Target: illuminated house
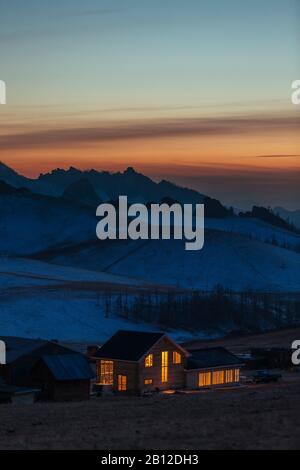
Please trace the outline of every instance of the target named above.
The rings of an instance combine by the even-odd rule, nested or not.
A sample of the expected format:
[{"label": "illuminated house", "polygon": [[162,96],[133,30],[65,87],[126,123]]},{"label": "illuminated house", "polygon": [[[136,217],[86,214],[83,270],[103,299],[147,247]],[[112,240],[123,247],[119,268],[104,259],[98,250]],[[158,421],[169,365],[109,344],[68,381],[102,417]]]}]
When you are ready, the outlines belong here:
[{"label": "illuminated house", "polygon": [[115,391],[137,393],[153,390],[179,389],[185,387],[185,378],[184,365],[188,352],[163,333],[155,333],[128,331],[119,331],[101,347],[95,355],[97,362],[97,383],[104,386],[109,386]]},{"label": "illuminated house", "polygon": [[240,370],[242,366],[242,361],[223,347],[217,347],[215,348],[210,348],[194,350],[190,351],[190,356],[187,361],[186,366],[186,388],[193,389],[236,384],[240,382]]},{"label": "illuminated house", "polygon": [[[97,384],[117,392],[126,392],[136,394],[140,394],[150,391],[161,390],[192,389],[238,383],[240,378],[241,361],[223,348],[218,348],[189,352],[163,333],[157,333],[130,331],[119,331],[94,354],[97,366]],[[206,351],[206,358],[202,351]]]}]

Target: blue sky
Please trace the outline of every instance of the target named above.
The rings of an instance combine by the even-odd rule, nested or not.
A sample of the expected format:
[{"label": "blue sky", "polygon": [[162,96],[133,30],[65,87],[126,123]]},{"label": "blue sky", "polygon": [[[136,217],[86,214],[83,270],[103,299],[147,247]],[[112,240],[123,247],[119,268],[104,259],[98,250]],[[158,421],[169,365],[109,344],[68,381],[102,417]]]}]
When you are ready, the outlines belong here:
[{"label": "blue sky", "polygon": [[200,106],[226,103],[244,103],[253,100],[284,100],[288,92],[287,85],[297,74],[299,67],[299,34],[297,10],[299,2],[292,0],[212,1],[186,0],[143,1],[131,0],[89,0],[84,2],[77,0],[65,0],[48,2],[33,0],[1,0],[1,72],[12,90],[11,98],[15,104],[42,104],[81,103],[85,106],[96,103],[100,107],[128,108],[154,106]]},{"label": "blue sky", "polygon": [[[300,0],[212,0],[208,1],[194,0],[59,0],[0,0],[0,79],[7,81],[7,106],[1,110],[0,158],[22,172],[32,176],[56,166],[74,166],[119,169],[132,165],[158,179],[164,177],[186,184],[231,203],[244,191],[244,200],[280,203],[272,196],[280,194],[286,205],[298,204],[299,192],[296,179],[299,175],[299,110],[291,105],[291,82],[300,77],[299,44]],[[265,181],[257,188],[258,175]]]}]

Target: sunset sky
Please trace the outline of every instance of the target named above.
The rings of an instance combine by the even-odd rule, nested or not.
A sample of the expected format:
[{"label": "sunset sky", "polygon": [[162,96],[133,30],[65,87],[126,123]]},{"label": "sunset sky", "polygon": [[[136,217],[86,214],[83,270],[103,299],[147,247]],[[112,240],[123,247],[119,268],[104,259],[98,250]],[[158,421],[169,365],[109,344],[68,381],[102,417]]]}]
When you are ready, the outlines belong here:
[{"label": "sunset sky", "polygon": [[150,0],[55,0],[48,2],[37,0],[0,0],[0,78],[7,84],[7,106],[0,106],[0,160],[31,178],[57,167],[70,167],[122,170],[130,165],[156,179],[164,178],[195,188],[228,204],[243,207],[256,203],[300,209],[299,179],[300,175],[300,106],[291,105],[291,82],[300,78],[300,0]]}]

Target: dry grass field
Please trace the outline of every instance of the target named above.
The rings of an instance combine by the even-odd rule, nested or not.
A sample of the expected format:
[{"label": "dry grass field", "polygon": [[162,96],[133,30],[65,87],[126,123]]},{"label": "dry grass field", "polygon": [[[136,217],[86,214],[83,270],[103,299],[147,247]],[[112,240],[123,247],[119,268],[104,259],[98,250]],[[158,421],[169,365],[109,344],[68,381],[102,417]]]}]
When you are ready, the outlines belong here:
[{"label": "dry grass field", "polygon": [[[42,403],[31,405],[0,405],[0,449],[81,449],[128,450],[149,449],[164,450],[175,449],[300,449],[300,372],[284,372],[281,382],[277,384],[241,386],[234,389],[226,389],[185,394],[161,395],[146,398],[138,397],[112,397],[92,398],[89,402],[73,403]],[[231,350],[241,352],[252,346],[278,346],[289,347],[293,339],[300,338],[300,330],[293,329],[280,332],[248,337],[231,338],[206,344],[202,342],[196,344],[203,346],[221,343]]]},{"label": "dry grass field", "polygon": [[0,449],[103,449],[107,450],[172,449],[300,449],[300,373],[286,373],[279,385],[270,385],[243,387],[232,390],[223,390],[184,395],[161,395],[149,398],[126,397],[117,397],[92,399],[88,402],[66,404],[4,405],[0,406]]}]

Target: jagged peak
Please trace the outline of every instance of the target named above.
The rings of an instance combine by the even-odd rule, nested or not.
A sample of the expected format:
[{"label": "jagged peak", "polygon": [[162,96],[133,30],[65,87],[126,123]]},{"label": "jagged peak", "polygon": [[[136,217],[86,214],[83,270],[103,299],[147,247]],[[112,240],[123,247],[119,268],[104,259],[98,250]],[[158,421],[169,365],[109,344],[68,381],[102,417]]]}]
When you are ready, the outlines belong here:
[{"label": "jagged peak", "polygon": [[126,175],[136,175],[138,174],[132,166],[129,166],[124,172],[123,174]]}]

